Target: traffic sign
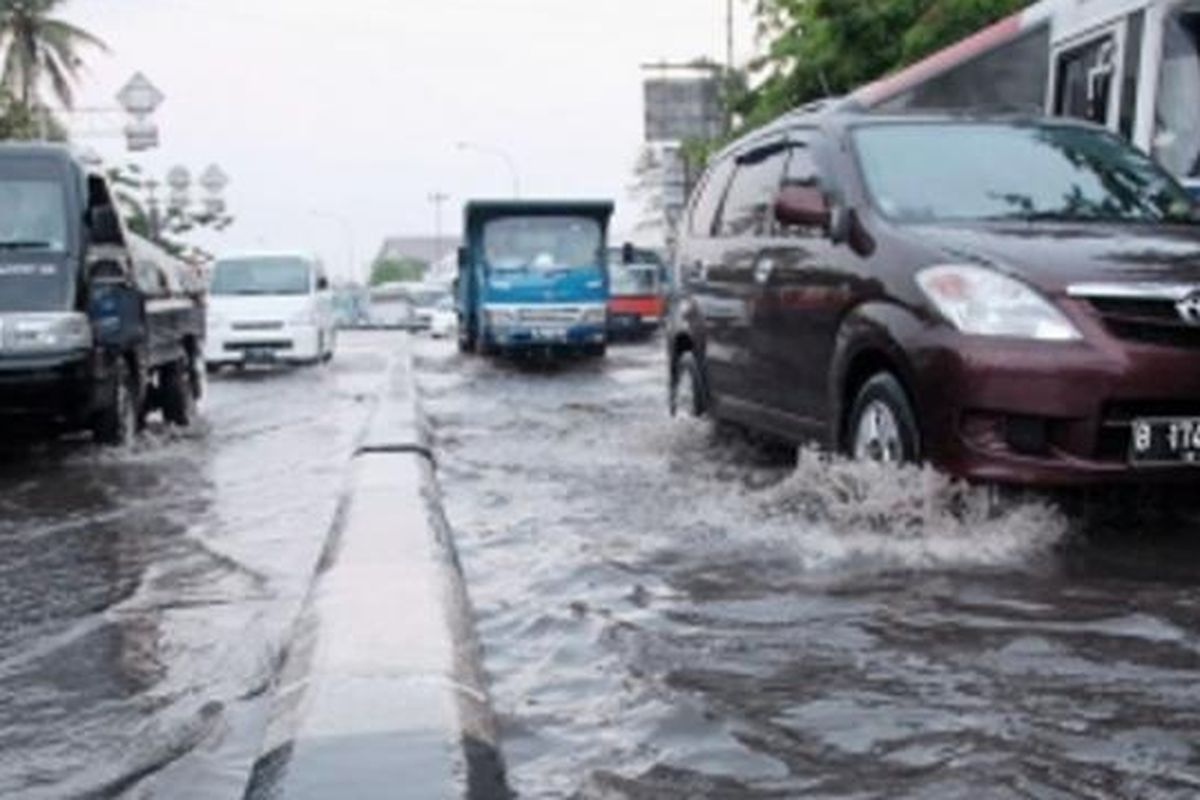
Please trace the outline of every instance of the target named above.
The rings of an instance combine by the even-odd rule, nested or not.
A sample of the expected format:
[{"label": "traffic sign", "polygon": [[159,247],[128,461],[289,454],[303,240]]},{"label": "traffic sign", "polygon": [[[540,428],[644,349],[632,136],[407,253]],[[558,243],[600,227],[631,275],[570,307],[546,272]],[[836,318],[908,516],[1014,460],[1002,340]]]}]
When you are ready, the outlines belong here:
[{"label": "traffic sign", "polygon": [[116,98],[124,110],[135,117],[142,117],[153,113],[165,99],[165,95],[146,78],[144,74],[137,72],[118,93]]}]

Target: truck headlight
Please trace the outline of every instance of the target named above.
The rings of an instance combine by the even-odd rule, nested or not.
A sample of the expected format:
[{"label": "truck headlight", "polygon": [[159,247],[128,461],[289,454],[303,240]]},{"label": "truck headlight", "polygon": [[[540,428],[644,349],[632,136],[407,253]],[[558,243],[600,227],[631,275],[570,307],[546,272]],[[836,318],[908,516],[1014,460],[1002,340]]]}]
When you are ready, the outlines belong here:
[{"label": "truck headlight", "polygon": [[63,351],[89,349],[93,342],[90,323],[86,315],[78,313],[14,315],[5,319],[2,325],[2,341],[4,349],[12,351]]},{"label": "truck headlight", "polygon": [[514,324],[517,320],[517,316],[514,310],[508,308],[490,307],[485,310],[486,317],[489,324],[495,326],[500,326]]},{"label": "truck headlight", "polygon": [[586,325],[595,324],[605,324],[607,321],[607,309],[601,305],[596,307],[589,307],[584,309],[581,315],[581,323]]},{"label": "truck headlight", "polygon": [[918,285],[946,319],[961,332],[972,335],[1064,342],[1081,340],[1082,335],[1066,316],[1032,288],[1021,282],[991,269],[970,265],[946,265],[925,269],[917,275]]}]

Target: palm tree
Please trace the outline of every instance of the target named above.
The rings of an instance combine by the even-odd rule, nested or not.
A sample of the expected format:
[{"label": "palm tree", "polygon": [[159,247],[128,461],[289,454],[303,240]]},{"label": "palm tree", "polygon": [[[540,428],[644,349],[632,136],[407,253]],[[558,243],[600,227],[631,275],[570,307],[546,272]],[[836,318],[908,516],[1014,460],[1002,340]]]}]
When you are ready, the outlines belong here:
[{"label": "palm tree", "polygon": [[39,104],[41,87],[47,82],[57,100],[68,109],[74,105],[74,87],[84,63],[76,51],[83,46],[90,46],[106,52],[108,48],[102,40],[84,30],[51,15],[66,0],[0,0],[0,54],[3,58],[0,74],[0,86],[9,92],[18,104],[30,109]]}]

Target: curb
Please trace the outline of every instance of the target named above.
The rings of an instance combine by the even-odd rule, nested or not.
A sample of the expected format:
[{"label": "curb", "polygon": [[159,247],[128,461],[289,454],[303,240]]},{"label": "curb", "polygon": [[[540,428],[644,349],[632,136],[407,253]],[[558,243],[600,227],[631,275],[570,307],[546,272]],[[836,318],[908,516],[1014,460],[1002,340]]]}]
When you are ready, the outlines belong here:
[{"label": "curb", "polygon": [[498,726],[489,698],[471,606],[453,537],[443,510],[430,437],[418,401],[410,343],[406,340],[354,459],[347,497],[293,644],[279,677],[266,741],[245,797],[305,800],[330,797],[498,800],[510,798],[499,748]]}]

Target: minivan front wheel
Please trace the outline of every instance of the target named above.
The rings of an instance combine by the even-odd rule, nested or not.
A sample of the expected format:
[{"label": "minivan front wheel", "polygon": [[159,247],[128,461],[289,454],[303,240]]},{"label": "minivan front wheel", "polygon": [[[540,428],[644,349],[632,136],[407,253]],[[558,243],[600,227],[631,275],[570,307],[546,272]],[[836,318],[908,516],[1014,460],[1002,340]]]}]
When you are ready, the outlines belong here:
[{"label": "minivan front wheel", "polygon": [[698,361],[692,352],[684,352],[679,358],[672,373],[669,396],[670,415],[697,418],[704,417],[707,412],[706,386],[703,373]]},{"label": "minivan front wheel", "polygon": [[892,374],[882,373],[867,381],[859,391],[852,407],[847,426],[846,449],[851,457],[857,460],[899,465],[917,462],[920,458],[920,436],[913,408],[903,387]]}]

